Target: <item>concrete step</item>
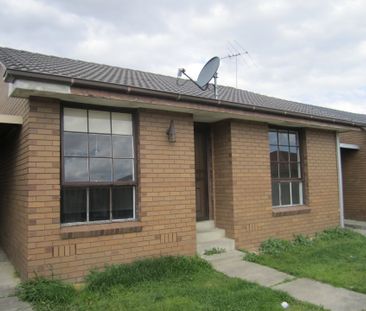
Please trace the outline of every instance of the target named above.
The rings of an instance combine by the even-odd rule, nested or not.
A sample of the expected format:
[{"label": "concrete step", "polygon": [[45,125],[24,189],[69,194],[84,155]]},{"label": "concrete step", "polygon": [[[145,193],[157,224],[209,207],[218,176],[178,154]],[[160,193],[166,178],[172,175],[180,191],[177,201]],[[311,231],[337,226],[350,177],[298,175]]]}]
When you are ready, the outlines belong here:
[{"label": "concrete step", "polygon": [[196,222],[196,231],[198,232],[202,232],[209,231],[215,228],[215,224],[213,220],[210,220],[206,221],[202,221]]},{"label": "concrete step", "polygon": [[200,243],[212,241],[225,237],[225,230],[223,229],[215,228],[208,231],[204,231],[200,232],[197,233],[197,243]]},{"label": "concrete step", "polygon": [[366,221],[360,221],[345,219],[344,222],[346,227],[355,229],[359,229],[366,230]]},{"label": "concrete step", "polygon": [[201,242],[197,243],[197,253],[201,255],[207,250],[210,250],[214,248],[220,248],[225,249],[226,253],[227,252],[235,250],[235,241],[232,239],[226,238],[225,237],[218,239],[205,242]]}]

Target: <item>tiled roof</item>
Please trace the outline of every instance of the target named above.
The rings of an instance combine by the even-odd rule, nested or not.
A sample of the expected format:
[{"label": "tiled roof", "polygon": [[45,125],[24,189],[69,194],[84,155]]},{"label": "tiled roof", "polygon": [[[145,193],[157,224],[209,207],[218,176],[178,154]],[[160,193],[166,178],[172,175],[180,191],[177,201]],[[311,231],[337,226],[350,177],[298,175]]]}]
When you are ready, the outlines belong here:
[{"label": "tiled roof", "polygon": [[[14,70],[23,72],[40,74],[55,77],[71,78],[117,85],[134,87],[161,92],[186,95],[201,98],[205,98],[214,99],[213,90],[202,91],[189,81],[179,80],[182,86],[178,85],[175,77],[128,69],[83,61],[46,55],[7,48],[0,48],[0,62],[9,70]],[[332,119],[340,122],[355,123],[366,126],[366,115],[358,114],[290,101],[258,94],[244,90],[223,86],[218,86],[220,101],[230,102],[243,105],[257,107],[284,112],[299,114],[310,117],[323,118],[328,120]]]}]

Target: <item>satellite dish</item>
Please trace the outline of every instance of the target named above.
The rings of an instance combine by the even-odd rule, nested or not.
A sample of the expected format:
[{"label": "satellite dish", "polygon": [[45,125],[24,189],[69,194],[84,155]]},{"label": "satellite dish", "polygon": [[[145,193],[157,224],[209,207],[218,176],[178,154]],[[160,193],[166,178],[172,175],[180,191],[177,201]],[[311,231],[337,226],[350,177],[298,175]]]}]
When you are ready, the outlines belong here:
[{"label": "satellite dish", "polygon": [[[179,78],[183,75],[184,75],[203,91],[208,89],[209,83],[214,77],[214,90],[215,98],[218,99],[217,88],[217,71],[219,67],[220,63],[220,58],[216,56],[216,57],[211,58],[203,67],[200,72],[196,81],[194,81],[191,77],[187,75],[184,68],[179,68],[178,71],[178,77]],[[177,83],[178,85],[178,80],[177,78]]]},{"label": "satellite dish", "polygon": [[196,82],[199,87],[204,89],[216,74],[220,64],[220,58],[218,57],[213,57],[206,63],[199,74]]}]

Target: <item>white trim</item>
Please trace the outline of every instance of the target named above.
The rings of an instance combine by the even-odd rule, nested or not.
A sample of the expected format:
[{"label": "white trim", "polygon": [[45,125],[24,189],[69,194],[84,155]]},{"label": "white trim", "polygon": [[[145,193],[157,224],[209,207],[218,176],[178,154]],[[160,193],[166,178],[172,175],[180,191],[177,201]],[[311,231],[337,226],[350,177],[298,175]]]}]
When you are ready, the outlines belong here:
[{"label": "white trim", "polygon": [[0,124],[4,124],[13,125],[11,124],[17,125],[21,125],[23,124],[23,120],[22,116],[14,115],[0,114]]},{"label": "white trim", "polygon": [[8,94],[9,97],[13,96],[17,97],[23,97],[24,93],[27,93],[27,97],[31,95],[36,95],[40,94],[44,95],[53,94],[71,94],[70,86],[63,84],[59,84],[43,82],[27,80],[17,80],[12,83],[9,83]]},{"label": "white trim", "polygon": [[339,137],[339,133],[336,133],[336,145],[337,163],[338,179],[339,199],[340,219],[340,225],[343,229],[344,225],[344,207],[343,188],[343,179],[342,172],[341,153],[341,146]]},{"label": "white trim", "polygon": [[301,182],[303,181],[299,182],[299,193],[300,205],[303,205],[304,204],[303,197],[303,182]]},{"label": "white trim", "polygon": [[361,148],[358,145],[354,144],[340,143],[340,148],[345,149],[358,150]]}]

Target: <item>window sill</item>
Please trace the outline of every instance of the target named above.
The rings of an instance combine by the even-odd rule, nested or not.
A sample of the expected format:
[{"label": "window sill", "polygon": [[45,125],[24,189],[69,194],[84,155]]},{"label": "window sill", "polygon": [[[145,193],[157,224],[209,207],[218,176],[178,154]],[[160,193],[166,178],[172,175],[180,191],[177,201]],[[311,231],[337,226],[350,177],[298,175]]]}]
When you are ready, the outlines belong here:
[{"label": "window sill", "polygon": [[99,224],[86,224],[71,226],[67,226],[61,227],[60,234],[62,239],[70,239],[91,237],[95,237],[108,235],[123,234],[137,232],[141,232],[143,228],[142,223],[138,221],[129,221],[127,222],[101,223]]},{"label": "window sill", "polygon": [[276,208],[272,208],[272,217],[277,217],[294,215],[305,214],[310,213],[311,209],[307,206],[303,205],[299,206],[283,207]]}]

